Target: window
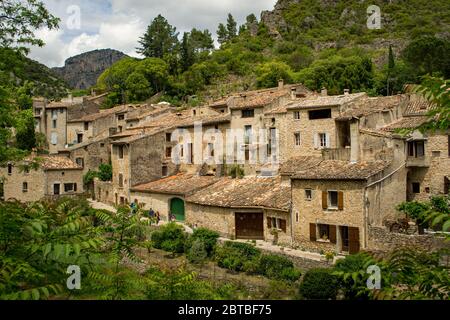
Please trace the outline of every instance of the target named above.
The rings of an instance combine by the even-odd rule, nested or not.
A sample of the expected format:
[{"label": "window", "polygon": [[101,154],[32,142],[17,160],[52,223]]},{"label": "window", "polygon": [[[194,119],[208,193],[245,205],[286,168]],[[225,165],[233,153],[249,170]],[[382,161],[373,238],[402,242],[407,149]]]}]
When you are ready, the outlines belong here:
[{"label": "window", "polygon": [[81,167],[84,167],[84,159],[82,158],[76,158],[76,160],[75,160],[77,165]]},{"label": "window", "polygon": [[22,190],[24,193],[28,192],[28,183],[27,182],[23,182]]},{"label": "window", "polygon": [[408,142],[408,156],[411,157],[423,157],[425,154],[425,146],[424,141],[412,141]]},{"label": "window", "polygon": [[52,132],[51,135],[51,144],[53,145],[57,145],[58,137],[57,133],[56,132]]},{"label": "window", "polygon": [[57,128],[57,120],[55,119],[53,120],[52,121],[52,128],[55,129]]},{"label": "window", "polygon": [[118,132],[122,132],[123,131],[123,127],[122,126],[118,126]]},{"label": "window", "polygon": [[65,184],[64,185],[64,191],[65,193],[69,193],[76,192],[77,191],[77,187],[76,183],[67,183]]},{"label": "window", "polygon": [[441,156],[441,152],[439,151],[432,151],[432,156],[433,158],[437,158]]},{"label": "window", "polygon": [[51,113],[52,119],[57,119],[57,110],[51,110]]},{"label": "window", "polygon": [[105,147],[105,144],[104,143],[100,143],[100,147],[103,148]]},{"label": "window", "polygon": [[119,187],[122,188],[123,188],[124,185],[123,174],[119,174]]},{"label": "window", "polygon": [[242,110],[242,118],[253,118],[254,116],[254,109],[245,109],[247,110]]},{"label": "window", "polygon": [[308,112],[310,121],[311,120],[324,119],[332,118],[331,117],[331,109],[324,109],[320,110],[316,110],[310,111]]},{"label": "window", "polygon": [[285,227],[287,226],[286,221],[285,219],[276,218],[272,217],[267,217],[267,225],[269,229],[276,229],[286,232],[287,228]]},{"label": "window", "polygon": [[250,125],[246,125],[244,128],[244,142],[245,144],[249,144],[250,142],[251,137],[252,133],[252,126]]},{"label": "window", "polygon": [[28,166],[25,166],[23,170],[24,172],[24,174],[29,174],[30,170]]},{"label": "window", "polygon": [[8,175],[11,175],[13,170],[13,168],[12,164],[11,164],[6,165],[8,166]]},{"label": "window", "polygon": [[84,122],[84,129],[85,131],[89,130],[89,122]]},{"label": "window", "polygon": [[330,190],[331,191],[323,191],[322,194],[322,204],[323,210],[343,210],[344,208],[344,196],[343,192]]},{"label": "window", "polygon": [[414,182],[412,184],[412,192],[416,194],[420,193],[420,183]]},{"label": "window", "polygon": [[118,115],[118,120],[121,121],[125,119],[125,115],[121,114],[122,115]]},{"label": "window", "polygon": [[171,142],[171,133],[166,133],[166,142]]},{"label": "window", "polygon": [[118,157],[119,159],[123,159],[124,157],[124,148],[123,146],[119,146],[118,149]]},{"label": "window", "polygon": [[172,155],[172,147],[166,147],[166,158],[170,158]]},{"label": "window", "polygon": [[312,201],[312,190],[310,189],[306,189],[305,192],[305,196],[306,200],[310,201],[311,199]]},{"label": "window", "polygon": [[293,114],[294,121],[295,120],[300,120],[300,111],[295,111]]},{"label": "window", "polygon": [[297,133],[294,133],[294,138],[295,144],[296,146],[300,146],[301,144],[301,137],[299,132],[295,132]]},{"label": "window", "polygon": [[83,134],[77,134],[77,143],[82,143],[83,141]]},{"label": "window", "polygon": [[329,191],[328,194],[328,207],[331,208],[337,208],[338,206],[338,192],[336,191]]},{"label": "window", "polygon": [[330,229],[329,225],[319,224],[318,227],[318,233],[319,239],[323,240],[327,240],[326,241],[330,239]]},{"label": "window", "polygon": [[300,213],[296,212],[296,222],[299,222],[299,214]]},{"label": "window", "polygon": [[162,175],[163,177],[167,177],[168,175],[168,169],[167,165],[163,165],[162,168]]},{"label": "window", "polygon": [[319,133],[319,145],[322,149],[323,148],[327,147],[327,134],[323,133]]}]

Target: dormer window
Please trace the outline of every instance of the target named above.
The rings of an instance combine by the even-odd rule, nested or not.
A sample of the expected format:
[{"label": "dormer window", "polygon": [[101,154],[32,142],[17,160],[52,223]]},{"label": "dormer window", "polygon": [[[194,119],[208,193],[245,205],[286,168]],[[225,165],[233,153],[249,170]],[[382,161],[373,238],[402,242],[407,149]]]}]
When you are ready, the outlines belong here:
[{"label": "dormer window", "polygon": [[254,109],[245,109],[247,110],[242,110],[242,118],[253,118],[254,116]]}]

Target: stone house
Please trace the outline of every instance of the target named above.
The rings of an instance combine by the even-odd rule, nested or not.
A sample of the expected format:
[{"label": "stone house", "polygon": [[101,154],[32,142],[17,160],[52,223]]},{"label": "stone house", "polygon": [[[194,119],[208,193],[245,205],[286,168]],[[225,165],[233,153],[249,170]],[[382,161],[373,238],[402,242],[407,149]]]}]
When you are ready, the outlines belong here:
[{"label": "stone house", "polygon": [[[70,196],[83,194],[82,168],[67,157],[52,155],[42,155],[29,157],[18,163],[9,163],[6,167],[0,168],[0,174],[2,178],[4,197],[5,200],[16,199],[25,202],[37,201],[47,197]],[[34,161],[39,164],[37,169],[30,168],[30,162]]]},{"label": "stone house", "polygon": [[99,105],[94,102],[97,101],[87,97],[74,98],[70,97],[59,102],[52,102],[48,103],[45,99],[38,99],[33,101],[33,110],[35,121],[35,127],[36,131],[43,134],[47,137],[50,154],[56,154],[61,149],[66,147],[68,139],[67,125],[70,120],[83,117],[87,115],[99,113]]},{"label": "stone house", "polygon": [[222,177],[217,182],[199,190],[186,198],[186,223],[199,227],[204,227],[219,232],[221,236],[233,239],[252,239],[269,240],[273,239],[272,229],[276,229],[278,233],[278,241],[284,243],[291,243],[290,187],[283,183],[279,177],[247,177],[240,179],[234,179],[227,177]]},{"label": "stone house", "polygon": [[186,197],[201,189],[216,183],[220,179],[213,176],[202,176],[184,173],[180,173],[175,175],[151,182],[135,186],[131,188],[131,201],[140,205],[143,209],[148,210],[152,209],[159,212],[162,220],[169,220],[169,214],[175,215],[177,221],[184,221],[186,216],[185,203]]}]

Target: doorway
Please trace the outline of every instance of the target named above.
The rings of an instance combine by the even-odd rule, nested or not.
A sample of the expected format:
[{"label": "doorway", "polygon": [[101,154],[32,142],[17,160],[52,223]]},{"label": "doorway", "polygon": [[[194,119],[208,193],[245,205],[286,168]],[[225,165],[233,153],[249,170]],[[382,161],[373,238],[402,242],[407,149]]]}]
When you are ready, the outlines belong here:
[{"label": "doorway", "polygon": [[56,195],[60,195],[60,184],[54,184],[53,187],[53,194]]},{"label": "doorway", "polygon": [[341,246],[341,252],[349,252],[349,231],[348,227],[344,226],[341,226],[340,228]]},{"label": "doorway", "polygon": [[245,239],[260,240],[264,240],[264,224],[263,213],[235,213],[235,221],[236,235],[236,239]]},{"label": "doorway", "polygon": [[185,205],[183,200],[179,198],[174,198],[170,200],[170,213],[175,216],[176,220],[179,221],[185,221]]}]

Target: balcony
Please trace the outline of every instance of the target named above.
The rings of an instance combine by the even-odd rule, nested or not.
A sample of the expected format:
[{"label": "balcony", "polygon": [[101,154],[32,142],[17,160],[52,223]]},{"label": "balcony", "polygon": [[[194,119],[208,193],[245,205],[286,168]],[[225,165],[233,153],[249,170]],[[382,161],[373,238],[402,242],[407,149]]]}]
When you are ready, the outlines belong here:
[{"label": "balcony", "polygon": [[430,166],[430,161],[429,157],[425,156],[418,157],[408,156],[406,162],[406,167],[421,167],[425,168]]},{"label": "balcony", "polygon": [[351,149],[349,148],[336,148],[332,149],[323,149],[322,152],[322,156],[324,160],[333,160],[350,161],[351,157]]}]

